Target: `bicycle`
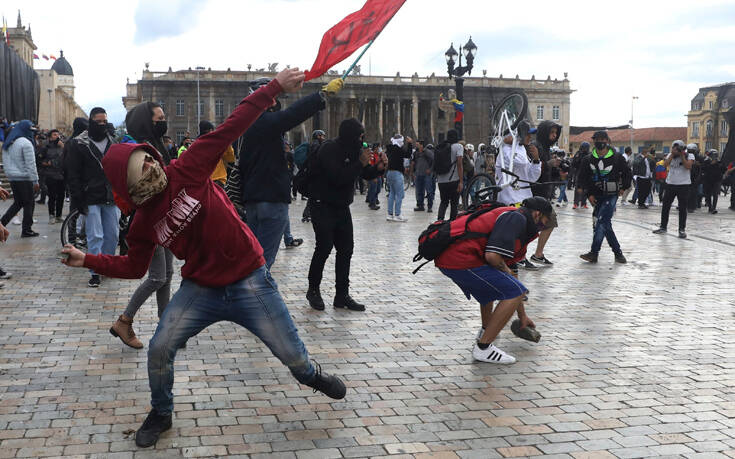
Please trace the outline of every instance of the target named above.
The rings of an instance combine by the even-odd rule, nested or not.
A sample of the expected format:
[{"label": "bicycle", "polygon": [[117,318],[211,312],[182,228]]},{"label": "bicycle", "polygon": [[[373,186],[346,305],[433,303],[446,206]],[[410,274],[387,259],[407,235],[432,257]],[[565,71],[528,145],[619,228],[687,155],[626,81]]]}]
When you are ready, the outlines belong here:
[{"label": "bicycle", "polygon": [[[80,250],[87,251],[87,242],[84,221],[84,216],[77,208],[67,215],[61,226],[60,233],[60,238],[62,246],[70,244]],[[120,247],[120,255],[126,255],[128,250],[127,243],[125,237],[129,228],[132,218],[121,214],[119,221],[119,231],[120,237],[118,243]]]}]

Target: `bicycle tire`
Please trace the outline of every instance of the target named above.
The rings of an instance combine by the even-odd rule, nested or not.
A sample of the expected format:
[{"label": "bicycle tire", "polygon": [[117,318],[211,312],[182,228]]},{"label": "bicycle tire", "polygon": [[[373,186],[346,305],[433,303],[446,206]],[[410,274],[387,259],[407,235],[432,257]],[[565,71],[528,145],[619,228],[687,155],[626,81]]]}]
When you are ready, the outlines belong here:
[{"label": "bicycle tire", "polygon": [[475,174],[469,181],[463,191],[463,202],[466,202],[469,207],[472,207],[482,203],[495,201],[497,197],[496,183],[492,176],[486,173]]},{"label": "bicycle tire", "polygon": [[70,244],[81,250],[86,248],[86,236],[83,229],[80,235],[76,230],[77,220],[81,214],[78,210],[74,210],[67,215],[62,224],[60,232],[60,238],[62,246]]},{"label": "bicycle tire", "polygon": [[524,92],[512,92],[504,97],[498,105],[494,109],[491,118],[491,132],[495,132],[501,121],[501,115],[504,110],[509,110],[509,119],[511,122],[511,129],[516,129],[521,120],[525,119],[528,109],[528,99]]}]

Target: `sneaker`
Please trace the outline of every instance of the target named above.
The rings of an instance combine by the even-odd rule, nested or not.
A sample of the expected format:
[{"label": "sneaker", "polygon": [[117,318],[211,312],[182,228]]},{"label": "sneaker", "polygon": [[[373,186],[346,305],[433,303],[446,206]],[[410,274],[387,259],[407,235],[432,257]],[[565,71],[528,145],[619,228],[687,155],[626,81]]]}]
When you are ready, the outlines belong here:
[{"label": "sneaker", "polygon": [[49,216],[49,222],[48,220],[49,225],[52,225],[56,223],[57,221],[56,217],[54,216]]},{"label": "sneaker", "polygon": [[633,204],[635,204],[635,200],[631,199],[632,200],[628,200],[627,202]]},{"label": "sneaker", "polygon": [[588,252],[588,253],[580,255],[580,258],[588,262],[593,263],[597,263],[598,259],[598,254],[593,252]]},{"label": "sneaker", "polygon": [[494,344],[490,344],[486,349],[480,349],[477,343],[475,343],[472,353],[474,359],[483,362],[501,364],[512,364],[516,362],[515,358],[496,347]]},{"label": "sneaker", "polygon": [[311,307],[316,310],[323,311],[325,308],[325,304],[321,296],[319,288],[310,288],[307,292],[306,297]]},{"label": "sneaker", "polygon": [[380,208],[381,207],[375,204],[370,204],[369,207],[372,210],[379,210]]},{"label": "sneaker", "polygon": [[346,394],[346,388],[343,382],[336,376],[326,374],[322,372],[321,367],[318,363],[312,360],[316,370],[313,381],[307,385],[313,388],[315,393],[318,391],[333,399],[343,399]]},{"label": "sneaker", "polygon": [[615,253],[615,261],[616,263],[625,264],[627,263],[627,259],[625,257],[622,253],[623,252],[618,252],[620,253]]},{"label": "sneaker", "polygon": [[21,234],[21,238],[34,237],[40,236],[39,235],[39,233],[31,230],[32,231],[22,232]]},{"label": "sneaker", "polygon": [[428,207],[426,211],[428,213],[432,213],[432,208],[430,207]]},{"label": "sneaker", "polygon": [[15,225],[21,225],[22,222],[18,216],[14,216],[11,222],[11,223]]},{"label": "sneaker", "polygon": [[299,238],[298,239],[294,239],[289,243],[287,243],[285,244],[286,248],[294,248],[299,246],[302,245],[303,241],[303,239]]},{"label": "sneaker", "polygon": [[578,208],[577,204],[573,204],[573,205],[572,209],[575,210]]},{"label": "sneaker", "polygon": [[531,271],[535,271],[539,269],[539,267],[530,262],[528,259],[524,259],[524,260],[518,263],[518,266],[523,269],[525,269]]},{"label": "sneaker", "polygon": [[101,282],[101,279],[99,275],[95,274],[93,274],[88,282],[88,287],[92,288],[96,288],[100,286]]},{"label": "sneaker", "polygon": [[713,209],[708,212],[712,214],[716,214],[719,212],[715,209]]},{"label": "sneaker", "polygon": [[386,220],[390,222],[391,222],[395,221],[394,217],[392,216],[394,215],[388,214]]},{"label": "sneaker", "polygon": [[365,311],[365,305],[358,303],[348,294],[336,294],[334,298],[333,305],[336,308],[346,308],[353,311]]},{"label": "sneaker", "polygon": [[60,215],[59,217],[55,217],[56,219],[56,223],[63,223],[63,219]]},{"label": "sneaker", "polygon": [[586,204],[585,203],[582,207],[585,209],[588,209],[588,205]]},{"label": "sneaker", "polygon": [[655,234],[663,234],[667,233],[667,230],[665,228],[661,228],[661,227],[657,229],[652,231]]},{"label": "sneaker", "polygon": [[135,434],[135,442],[138,447],[146,448],[155,445],[162,433],[168,430],[172,427],[172,415],[159,415],[154,408],[152,409],[142,425]]},{"label": "sneaker", "polygon": [[649,206],[645,204],[642,204],[638,205],[638,208],[641,209],[648,209],[649,207]]},{"label": "sneaker", "polygon": [[560,203],[557,202],[556,205],[557,208],[561,207]]},{"label": "sneaker", "polygon": [[12,277],[12,273],[6,272],[4,270],[0,269],[0,279],[4,279],[6,280],[11,278]]},{"label": "sneaker", "polygon": [[38,204],[43,205],[45,204],[45,200],[39,200],[35,202]]},{"label": "sneaker", "polygon": [[533,254],[530,258],[530,260],[541,265],[541,267],[552,267],[554,264],[542,255],[541,257],[537,257]]},{"label": "sneaker", "polygon": [[398,222],[404,223],[408,221],[408,219],[400,215],[396,216],[395,216],[393,221]]},{"label": "sneaker", "polygon": [[685,231],[681,230],[678,233],[678,237],[684,239],[688,238],[687,237],[687,235]]},{"label": "sneaker", "polygon": [[420,207],[418,206],[413,209],[413,210],[418,212],[419,211],[423,212],[424,211],[425,211],[424,207]]}]

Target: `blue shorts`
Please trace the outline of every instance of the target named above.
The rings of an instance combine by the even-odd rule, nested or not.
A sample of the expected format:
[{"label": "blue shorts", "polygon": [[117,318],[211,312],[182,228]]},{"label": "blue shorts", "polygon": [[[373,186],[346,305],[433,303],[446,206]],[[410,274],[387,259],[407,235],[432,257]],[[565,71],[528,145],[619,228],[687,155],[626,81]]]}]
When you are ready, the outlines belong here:
[{"label": "blue shorts", "polygon": [[486,265],[469,269],[449,269],[439,268],[442,273],[451,279],[463,292],[469,298],[473,296],[482,306],[492,301],[510,299],[518,297],[527,293],[528,291],[522,283],[515,277]]}]

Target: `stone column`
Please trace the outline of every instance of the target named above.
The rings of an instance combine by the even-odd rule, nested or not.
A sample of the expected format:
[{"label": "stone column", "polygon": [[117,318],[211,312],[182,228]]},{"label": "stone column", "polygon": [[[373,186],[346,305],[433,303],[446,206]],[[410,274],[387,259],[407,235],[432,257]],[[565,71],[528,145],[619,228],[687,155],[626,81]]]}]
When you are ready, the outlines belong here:
[{"label": "stone column", "polygon": [[[402,134],[401,123],[401,99],[399,98],[395,100],[395,104],[396,104],[394,112],[396,117],[395,116],[396,121],[395,126],[395,132],[400,133]],[[393,132],[391,132],[391,137],[393,134]]]},{"label": "stone column", "polygon": [[412,126],[414,134],[417,138],[420,137],[419,130],[419,100],[414,89],[412,97]]},{"label": "stone column", "polygon": [[384,100],[382,94],[379,99],[378,106],[378,127],[379,141],[382,145],[384,138],[383,132],[384,130],[383,124],[384,120],[383,118],[384,104]]},{"label": "stone column", "polygon": [[435,125],[435,117],[437,116],[438,106],[436,108],[434,102],[430,100],[429,102],[430,120],[430,129],[431,141],[436,144],[437,139]]}]

